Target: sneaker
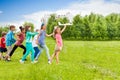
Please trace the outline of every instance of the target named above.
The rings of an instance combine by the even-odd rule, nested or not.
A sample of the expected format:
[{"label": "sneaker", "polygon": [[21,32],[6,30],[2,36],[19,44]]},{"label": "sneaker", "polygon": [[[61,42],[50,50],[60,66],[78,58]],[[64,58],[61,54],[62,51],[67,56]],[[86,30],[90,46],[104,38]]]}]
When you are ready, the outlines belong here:
[{"label": "sneaker", "polygon": [[11,59],[9,58],[6,60],[11,61]]},{"label": "sneaker", "polygon": [[37,61],[33,61],[30,63],[34,64],[38,62]]},{"label": "sneaker", "polygon": [[27,61],[27,59],[24,60]]},{"label": "sneaker", "polygon": [[5,61],[10,62],[12,60],[8,59],[5,59]]},{"label": "sneaker", "polygon": [[48,64],[51,64],[51,62],[52,61],[48,60]]},{"label": "sneaker", "polygon": [[20,60],[20,63],[23,64],[24,64],[24,61]]}]

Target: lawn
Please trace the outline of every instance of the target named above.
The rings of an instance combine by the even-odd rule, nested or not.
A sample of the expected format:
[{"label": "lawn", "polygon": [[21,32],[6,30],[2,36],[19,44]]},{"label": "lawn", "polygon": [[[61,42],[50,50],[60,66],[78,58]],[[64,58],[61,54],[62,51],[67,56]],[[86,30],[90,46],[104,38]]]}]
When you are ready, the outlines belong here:
[{"label": "lawn", "polygon": [[[29,56],[26,61],[25,64],[20,64],[19,61],[22,56],[22,49],[17,49],[12,58],[12,61],[10,62],[0,61],[0,80],[120,80],[120,41],[64,41],[64,47],[61,53],[60,54],[60,64],[57,65],[54,60],[52,64],[50,66],[47,62],[47,58],[44,50],[39,59],[39,62],[35,64],[31,64]],[[48,46],[50,50],[50,54],[52,54],[54,50],[55,42],[54,40],[50,39],[48,40],[46,40]]]}]

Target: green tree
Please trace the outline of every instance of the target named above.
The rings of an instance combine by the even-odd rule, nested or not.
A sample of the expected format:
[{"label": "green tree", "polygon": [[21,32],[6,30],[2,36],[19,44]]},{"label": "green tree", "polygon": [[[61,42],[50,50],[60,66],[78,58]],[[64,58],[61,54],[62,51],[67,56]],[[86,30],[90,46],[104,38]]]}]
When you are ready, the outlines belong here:
[{"label": "green tree", "polygon": [[33,33],[34,29],[34,24],[30,22],[24,22],[23,26],[26,27],[27,26],[31,26],[31,30]]}]

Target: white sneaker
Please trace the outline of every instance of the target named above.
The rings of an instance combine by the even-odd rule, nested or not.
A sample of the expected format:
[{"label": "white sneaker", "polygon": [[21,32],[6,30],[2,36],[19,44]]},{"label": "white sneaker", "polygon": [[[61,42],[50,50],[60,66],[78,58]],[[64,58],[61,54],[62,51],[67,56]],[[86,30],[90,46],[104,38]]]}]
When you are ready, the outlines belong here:
[{"label": "white sneaker", "polygon": [[24,61],[20,60],[20,63],[23,64],[24,64]]},{"label": "white sneaker", "polygon": [[51,64],[51,61],[49,59],[48,64]]},{"label": "white sneaker", "polygon": [[38,62],[39,61],[33,61],[30,63],[34,64]]},{"label": "white sneaker", "polygon": [[9,58],[6,60],[10,61],[12,59]]}]

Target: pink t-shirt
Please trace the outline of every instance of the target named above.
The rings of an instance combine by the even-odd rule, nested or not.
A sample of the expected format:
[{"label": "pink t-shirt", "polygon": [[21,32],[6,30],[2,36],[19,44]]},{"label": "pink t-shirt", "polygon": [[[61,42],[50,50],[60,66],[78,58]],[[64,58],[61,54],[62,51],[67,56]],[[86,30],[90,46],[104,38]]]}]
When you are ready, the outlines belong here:
[{"label": "pink t-shirt", "polygon": [[56,34],[55,36],[57,44],[59,47],[63,46],[61,34]]},{"label": "pink t-shirt", "polygon": [[19,46],[20,45],[22,45],[22,41],[23,42],[25,38],[25,34],[21,33],[18,35],[20,40],[18,40],[14,43]]}]

